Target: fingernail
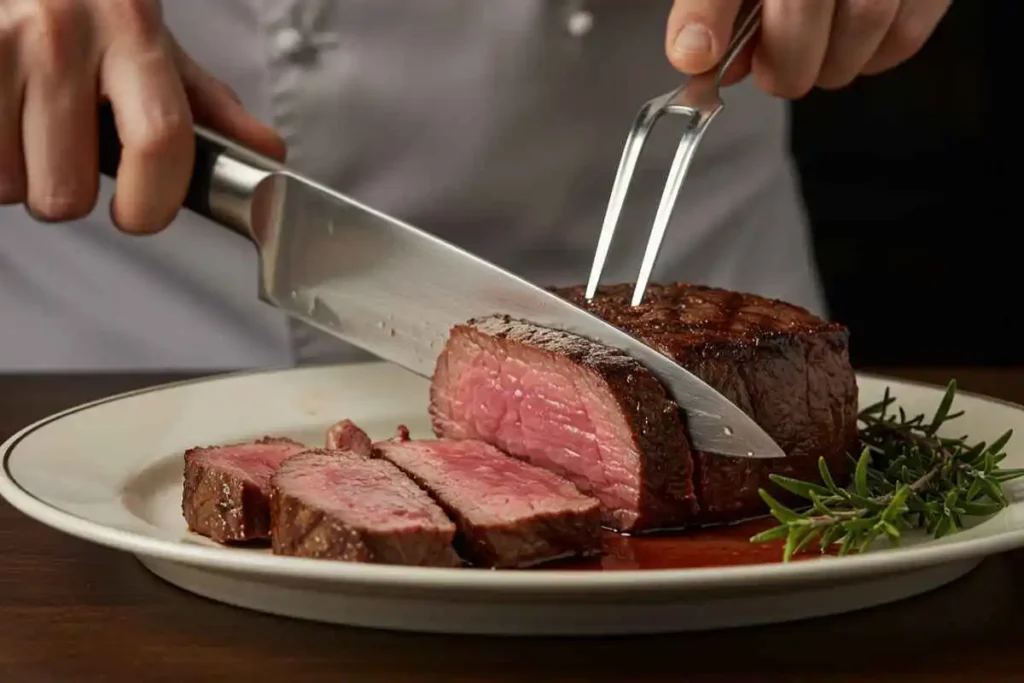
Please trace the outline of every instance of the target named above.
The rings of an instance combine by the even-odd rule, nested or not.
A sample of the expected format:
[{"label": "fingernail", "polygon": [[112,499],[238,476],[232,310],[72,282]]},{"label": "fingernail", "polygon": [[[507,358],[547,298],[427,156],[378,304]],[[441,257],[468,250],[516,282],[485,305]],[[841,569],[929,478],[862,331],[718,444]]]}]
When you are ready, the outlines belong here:
[{"label": "fingernail", "polygon": [[709,53],[712,48],[712,39],[710,31],[704,26],[698,23],[691,23],[684,26],[677,35],[673,44],[674,51],[680,56]]}]

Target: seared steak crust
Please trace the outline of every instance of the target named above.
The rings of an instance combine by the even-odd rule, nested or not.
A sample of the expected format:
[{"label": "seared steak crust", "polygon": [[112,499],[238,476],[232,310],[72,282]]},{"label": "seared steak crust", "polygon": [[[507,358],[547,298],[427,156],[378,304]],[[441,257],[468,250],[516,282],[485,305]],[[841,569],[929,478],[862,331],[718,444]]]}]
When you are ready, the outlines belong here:
[{"label": "seared steak crust", "polygon": [[765,512],[756,489],[765,486],[781,497],[789,498],[767,480],[771,472],[802,479],[818,479],[817,460],[823,455],[837,478],[843,480],[849,475],[849,454],[856,444],[858,389],[848,354],[848,329],[837,323],[825,321],[800,307],[776,300],[704,286],[679,283],[650,286],[643,304],[630,306],[631,284],[602,287],[590,303],[585,299],[583,287],[556,289],[556,293],[620,328],[671,357],[738,405],[772,436],[787,454],[786,459],[770,460],[739,459],[694,451],[694,480],[700,508],[699,522],[733,521]]}]

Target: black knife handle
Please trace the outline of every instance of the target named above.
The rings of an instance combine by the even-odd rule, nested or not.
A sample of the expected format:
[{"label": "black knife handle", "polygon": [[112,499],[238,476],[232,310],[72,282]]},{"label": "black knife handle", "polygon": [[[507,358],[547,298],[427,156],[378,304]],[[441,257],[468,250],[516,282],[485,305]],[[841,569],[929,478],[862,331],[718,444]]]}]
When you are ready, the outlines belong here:
[{"label": "black knife handle", "polygon": [[[197,132],[195,136],[195,159],[187,194],[183,202],[184,207],[210,220],[217,220],[212,212],[210,202],[214,166],[219,156],[225,152],[226,146]],[[121,159],[122,147],[112,108],[109,102],[104,102],[99,109],[99,169],[101,174],[115,179]]]}]

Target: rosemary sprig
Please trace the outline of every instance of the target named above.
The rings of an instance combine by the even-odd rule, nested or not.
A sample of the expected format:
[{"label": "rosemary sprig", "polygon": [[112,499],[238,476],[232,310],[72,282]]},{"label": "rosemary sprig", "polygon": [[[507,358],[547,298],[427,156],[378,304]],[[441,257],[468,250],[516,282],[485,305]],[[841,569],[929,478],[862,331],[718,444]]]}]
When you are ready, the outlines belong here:
[{"label": "rosemary sprig", "polygon": [[1002,469],[998,466],[1005,457],[1003,449],[1012,435],[1011,429],[990,444],[968,444],[968,437],[950,438],[938,435],[940,427],[964,413],[951,411],[957,384],[951,380],[934,416],[927,422],[923,414],[909,418],[902,408],[892,409],[895,399],[886,388],[883,400],[862,410],[858,416],[860,456],[855,461],[851,485],[843,489],[836,484],[824,458],[819,459],[820,484],[771,474],[770,478],[776,485],[810,502],[804,509],[796,510],[782,504],[762,488],[758,492],[780,524],[751,538],[752,543],[785,539],[783,561],[788,561],[815,541],[823,551],[838,542],[840,555],[862,552],[882,536],[897,546],[903,531],[923,528],[936,539],[961,529],[966,517],[988,517],[1008,505],[1001,484],[1024,475],[1024,469]]}]

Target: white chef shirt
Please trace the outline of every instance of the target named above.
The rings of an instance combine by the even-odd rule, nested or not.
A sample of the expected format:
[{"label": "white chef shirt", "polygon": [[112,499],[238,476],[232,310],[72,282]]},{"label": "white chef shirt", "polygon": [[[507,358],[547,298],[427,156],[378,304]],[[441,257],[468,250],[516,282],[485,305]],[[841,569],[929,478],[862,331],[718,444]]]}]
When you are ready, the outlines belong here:
[{"label": "white chef shirt", "polygon": [[[586,279],[617,160],[632,118],[642,102],[675,86],[679,80],[662,53],[668,0],[629,3],[613,0],[174,0],[163,3],[166,21],[186,50],[239,92],[248,108],[280,131],[289,144],[289,164],[328,185],[438,235],[543,285],[581,283]],[[160,235],[140,239],[117,234],[107,218],[111,183],[104,182],[97,209],[88,219],[61,225],[35,224],[19,206],[0,209],[0,371],[242,368],[362,356],[257,301],[255,251],[239,238],[185,211]],[[697,152],[653,279],[699,282],[778,297],[824,312],[808,232],[788,151],[786,106],[744,83],[725,91],[726,106]],[[633,281],[679,130],[670,117],[657,127],[637,173],[604,282]]]}]

